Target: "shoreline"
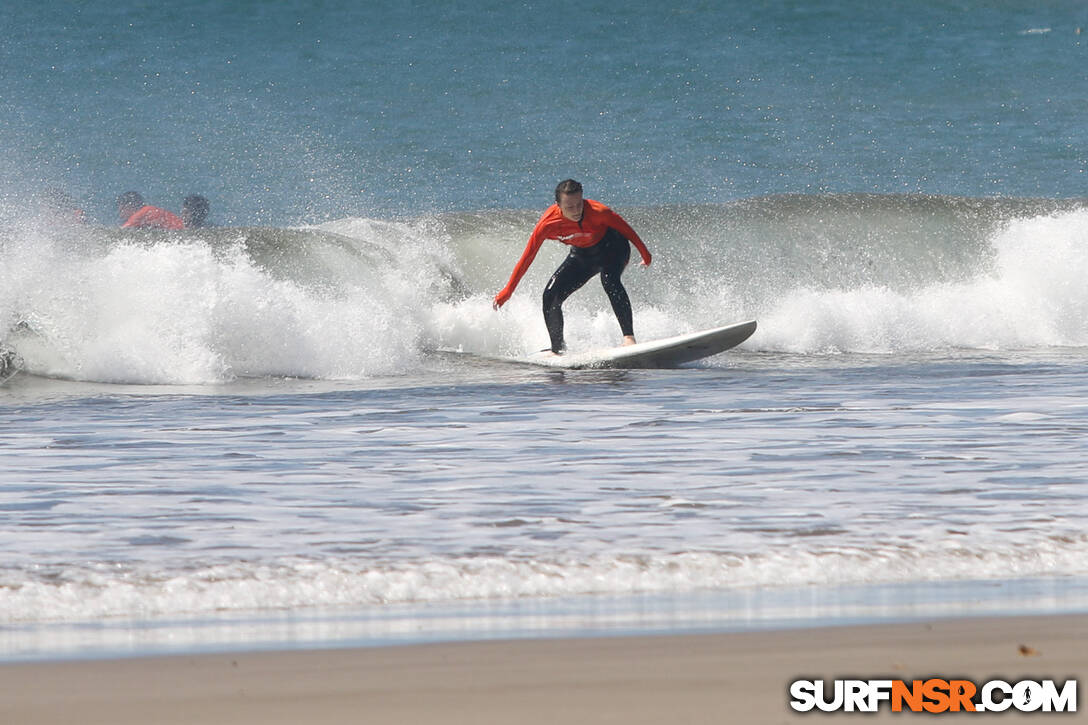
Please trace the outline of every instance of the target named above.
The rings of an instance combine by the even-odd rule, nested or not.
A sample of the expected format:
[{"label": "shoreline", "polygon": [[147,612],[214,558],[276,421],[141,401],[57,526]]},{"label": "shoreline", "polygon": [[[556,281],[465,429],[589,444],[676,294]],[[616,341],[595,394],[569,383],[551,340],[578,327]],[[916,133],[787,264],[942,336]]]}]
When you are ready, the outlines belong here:
[{"label": "shoreline", "polygon": [[768,587],[689,592],[663,592],[626,595],[592,595],[405,603],[372,606],[228,611],[187,616],[101,617],[52,622],[12,622],[0,629],[0,664],[287,650],[296,651],[484,641],[742,633],[904,623],[962,618],[1040,616],[1088,613],[1088,578],[1042,578],[1000,581],[897,582],[826,587]]},{"label": "shoreline", "polygon": [[[924,679],[928,678],[1068,680],[1085,676],[1088,665],[1079,634],[1088,631],[1088,613],[917,620],[909,622],[704,634],[624,635],[576,638],[478,641],[347,648],[237,652],[0,664],[5,693],[0,700],[0,722],[50,725],[73,722],[118,725],[189,723],[412,723],[689,722],[780,722],[807,716],[789,709],[789,684],[796,679]],[[1063,722],[1088,722],[1088,707],[1060,716]],[[892,718],[905,716],[885,709],[874,715],[839,714],[834,717]],[[1024,714],[1004,713],[1004,721],[1018,721]]]}]

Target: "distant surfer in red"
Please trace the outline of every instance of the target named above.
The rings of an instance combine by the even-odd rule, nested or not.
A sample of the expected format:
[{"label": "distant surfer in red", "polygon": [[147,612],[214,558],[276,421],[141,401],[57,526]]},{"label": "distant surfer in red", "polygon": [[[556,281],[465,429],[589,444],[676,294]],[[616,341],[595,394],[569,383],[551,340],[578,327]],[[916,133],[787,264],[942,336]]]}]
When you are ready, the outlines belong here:
[{"label": "distant surfer in red", "polygon": [[621,282],[621,275],[630,258],[630,244],[634,244],[641,256],[643,267],[651,264],[651,254],[637,234],[621,216],[600,202],[583,198],[583,188],[579,182],[569,179],[559,183],[555,192],[556,203],[547,209],[534,227],[527,244],[506,285],[494,298],[494,308],[498,309],[509,300],[518,284],[531,265],[544,241],[550,239],[569,245],[572,249],[547,283],[543,296],[543,314],[550,338],[552,354],[561,354],[564,349],[562,302],[598,273],[621,328],[624,345],[635,344],[632,309],[628,295]]},{"label": "distant surfer in red", "polygon": [[148,228],[172,230],[179,230],[185,228],[184,222],[176,215],[166,210],[146,204],[139,192],[129,191],[119,196],[117,201],[119,217],[122,222],[122,228]]}]

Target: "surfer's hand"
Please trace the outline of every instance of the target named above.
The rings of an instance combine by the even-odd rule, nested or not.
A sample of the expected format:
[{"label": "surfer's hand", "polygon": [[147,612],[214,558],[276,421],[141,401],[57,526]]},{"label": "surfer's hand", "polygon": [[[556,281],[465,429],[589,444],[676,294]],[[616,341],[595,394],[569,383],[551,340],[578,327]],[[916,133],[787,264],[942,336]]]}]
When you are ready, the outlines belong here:
[{"label": "surfer's hand", "polygon": [[493,309],[498,310],[509,300],[510,294],[504,291],[496,295],[493,301]]}]

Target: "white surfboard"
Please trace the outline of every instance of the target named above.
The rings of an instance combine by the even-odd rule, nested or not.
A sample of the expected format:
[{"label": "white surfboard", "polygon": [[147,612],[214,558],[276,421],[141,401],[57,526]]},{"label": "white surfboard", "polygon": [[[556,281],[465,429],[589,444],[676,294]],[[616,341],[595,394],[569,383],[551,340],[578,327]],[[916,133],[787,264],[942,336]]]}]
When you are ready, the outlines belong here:
[{"label": "white surfboard", "polygon": [[532,356],[528,361],[534,364],[567,369],[615,368],[670,368],[715,355],[741,344],[755,332],[757,325],[755,320],[725,326],[653,341],[583,353],[569,353],[557,356],[547,352]]}]

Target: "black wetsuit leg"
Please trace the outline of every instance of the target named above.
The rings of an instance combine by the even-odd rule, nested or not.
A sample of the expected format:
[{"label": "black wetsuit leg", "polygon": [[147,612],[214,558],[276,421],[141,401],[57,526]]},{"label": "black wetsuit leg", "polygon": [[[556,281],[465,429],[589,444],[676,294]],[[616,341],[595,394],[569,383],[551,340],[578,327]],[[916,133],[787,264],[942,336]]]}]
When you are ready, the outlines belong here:
[{"label": "black wetsuit leg", "polygon": [[575,253],[576,248],[573,248],[550,279],[543,292],[543,313],[551,344],[551,350],[557,354],[565,351],[564,330],[564,322],[562,310],[562,304],[572,293],[582,287],[598,271],[589,266],[581,256]]},{"label": "black wetsuit leg", "polygon": [[629,297],[621,281],[621,276],[630,258],[630,243],[616,231],[610,229],[602,243],[612,235],[616,235],[610,242],[612,248],[605,260],[602,261],[600,277],[604,289],[610,300],[612,308],[621,328],[622,336],[633,336],[633,313]]},{"label": "black wetsuit leg", "polygon": [[624,335],[633,335],[633,317],[629,298],[620,280],[622,272],[630,258],[630,242],[614,230],[610,228],[599,243],[589,248],[573,248],[549,281],[543,294],[543,312],[553,351],[559,353],[565,349],[563,330],[562,304],[570,295],[585,284],[590,278],[599,273],[605,291],[609,298]]}]

